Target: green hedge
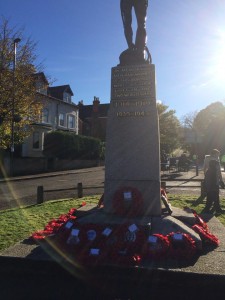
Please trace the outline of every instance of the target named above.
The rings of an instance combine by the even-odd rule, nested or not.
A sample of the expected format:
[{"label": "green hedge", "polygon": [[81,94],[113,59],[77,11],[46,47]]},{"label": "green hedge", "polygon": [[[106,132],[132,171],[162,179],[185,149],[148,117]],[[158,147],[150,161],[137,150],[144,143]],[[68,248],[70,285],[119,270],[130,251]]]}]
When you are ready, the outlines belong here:
[{"label": "green hedge", "polygon": [[43,152],[45,156],[50,157],[56,157],[60,159],[95,159],[99,158],[101,141],[97,139],[90,137],[78,135],[70,132],[57,131],[49,133],[45,136],[44,143],[44,148]]}]

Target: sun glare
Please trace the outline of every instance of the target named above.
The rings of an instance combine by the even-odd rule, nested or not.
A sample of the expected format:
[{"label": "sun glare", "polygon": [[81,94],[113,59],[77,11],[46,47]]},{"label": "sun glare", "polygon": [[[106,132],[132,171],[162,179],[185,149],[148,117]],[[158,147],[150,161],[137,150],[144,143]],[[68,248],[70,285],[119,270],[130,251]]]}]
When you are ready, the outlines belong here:
[{"label": "sun glare", "polygon": [[219,85],[223,84],[224,86],[225,78],[225,31],[218,30],[215,41],[213,46],[214,50],[213,55],[210,62],[210,76],[213,78],[211,78],[214,83]]}]

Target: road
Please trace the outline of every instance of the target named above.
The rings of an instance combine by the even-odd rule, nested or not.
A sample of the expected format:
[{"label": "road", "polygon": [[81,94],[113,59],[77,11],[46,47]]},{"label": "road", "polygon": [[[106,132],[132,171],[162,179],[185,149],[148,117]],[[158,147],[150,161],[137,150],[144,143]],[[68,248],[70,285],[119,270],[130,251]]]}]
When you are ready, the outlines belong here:
[{"label": "road", "polygon": [[[53,192],[44,193],[44,200],[50,200],[62,198],[66,198],[73,197],[77,195],[77,191],[75,189],[80,181],[84,187],[89,186],[104,186],[104,167],[95,167],[97,168],[84,169],[67,171],[63,172],[55,172],[53,173],[30,176],[26,176],[5,182],[6,181],[0,181],[0,210],[24,205],[28,205],[35,204],[37,200],[37,186],[43,186],[45,190],[50,190],[68,188],[75,188],[71,191]],[[84,190],[84,195],[99,194],[103,193],[103,188],[101,189],[92,189]]]},{"label": "road", "polygon": [[[86,169],[72,170],[61,172],[48,173],[30,176],[25,176],[11,180],[7,182],[0,180],[0,210],[21,206],[35,204],[37,201],[37,186],[43,186],[45,190],[50,190],[74,188],[74,190],[57,192],[48,192],[44,193],[44,201],[49,200],[69,198],[77,196],[77,192],[75,189],[78,183],[82,181],[83,187],[104,186],[104,167],[95,167]],[[196,195],[200,195],[200,182],[188,182],[189,179],[201,179],[204,177],[201,171],[197,177],[194,171],[190,171],[188,172],[184,172],[177,174],[167,174],[169,176],[175,176],[174,181],[168,181],[167,184],[169,193],[179,193]],[[103,188],[93,189],[84,189],[84,195],[103,194]],[[220,195],[225,198],[225,190],[221,190]],[[165,174],[162,174],[162,181],[165,180],[164,176]],[[223,177],[225,182],[225,173],[222,172]],[[183,181],[175,181],[177,179]]]}]

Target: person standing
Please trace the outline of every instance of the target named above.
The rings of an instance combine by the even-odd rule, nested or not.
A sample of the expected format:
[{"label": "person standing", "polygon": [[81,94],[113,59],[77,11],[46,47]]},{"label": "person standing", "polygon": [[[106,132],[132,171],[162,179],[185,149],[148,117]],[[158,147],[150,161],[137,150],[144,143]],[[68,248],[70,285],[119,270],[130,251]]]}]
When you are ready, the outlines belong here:
[{"label": "person standing", "polygon": [[[220,162],[220,151],[216,149],[213,149],[210,154],[211,155],[205,155],[205,157],[203,167],[204,174],[206,174],[206,172],[209,166],[209,161],[211,160],[215,160],[219,162]],[[222,179],[222,175],[221,174],[221,179]],[[219,172],[221,173],[221,171]]]},{"label": "person standing", "polygon": [[[220,162],[220,151],[216,149],[213,149],[210,154],[211,155],[205,155],[205,157],[203,167],[204,176],[205,176],[209,166],[209,162],[212,160],[214,160],[218,162],[217,169],[218,176],[220,181],[222,182],[223,181],[222,176]],[[202,198],[205,198],[206,196],[206,186],[205,179],[204,177],[202,188],[201,194]]]},{"label": "person standing", "polygon": [[224,182],[221,179],[219,175],[218,169],[220,168],[220,163],[216,160],[213,159],[209,161],[208,167],[205,174],[205,178],[206,198],[206,205],[204,211],[205,212],[209,212],[213,205],[213,209],[217,212],[215,213],[222,213],[224,212],[221,207],[220,205],[219,196],[219,187],[225,188]]}]

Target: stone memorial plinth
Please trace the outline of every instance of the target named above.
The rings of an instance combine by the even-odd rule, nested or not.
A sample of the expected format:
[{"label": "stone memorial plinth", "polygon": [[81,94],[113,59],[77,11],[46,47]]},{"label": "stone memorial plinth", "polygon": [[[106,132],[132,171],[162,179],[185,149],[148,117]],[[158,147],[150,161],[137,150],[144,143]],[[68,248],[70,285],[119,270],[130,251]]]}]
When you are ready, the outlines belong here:
[{"label": "stone memorial plinth", "polygon": [[116,192],[122,188],[126,188],[129,194],[129,187],[137,190],[141,193],[143,200],[142,215],[157,216],[161,215],[160,186],[159,141],[159,134],[158,117],[156,105],[155,66],[152,64],[143,64],[141,65],[135,65],[119,66],[112,68],[111,91],[111,99],[107,127],[106,150],[105,173],[104,210],[108,213],[114,213],[113,200]]}]

